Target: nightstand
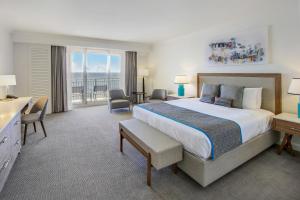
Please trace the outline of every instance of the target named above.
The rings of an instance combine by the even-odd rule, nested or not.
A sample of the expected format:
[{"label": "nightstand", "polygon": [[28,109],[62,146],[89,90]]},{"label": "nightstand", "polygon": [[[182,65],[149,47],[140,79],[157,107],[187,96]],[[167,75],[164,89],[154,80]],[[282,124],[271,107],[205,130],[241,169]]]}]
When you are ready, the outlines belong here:
[{"label": "nightstand", "polygon": [[295,153],[293,150],[291,142],[293,135],[299,135],[300,137],[300,120],[297,116],[296,114],[285,113],[281,113],[281,114],[275,116],[273,122],[273,130],[280,131],[278,132],[282,132],[285,134],[281,144],[279,148],[278,149],[278,154],[282,154],[281,153],[283,149],[287,150],[287,152],[293,155],[295,155]]},{"label": "nightstand", "polygon": [[167,100],[173,100],[182,99],[191,98],[195,98],[195,96],[191,95],[179,96],[176,94],[168,94],[167,96]]}]

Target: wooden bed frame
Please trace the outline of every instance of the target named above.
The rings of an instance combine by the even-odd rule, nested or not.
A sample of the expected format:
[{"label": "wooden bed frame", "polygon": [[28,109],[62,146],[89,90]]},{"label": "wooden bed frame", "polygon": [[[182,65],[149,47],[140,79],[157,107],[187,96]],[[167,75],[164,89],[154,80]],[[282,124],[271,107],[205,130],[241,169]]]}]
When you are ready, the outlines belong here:
[{"label": "wooden bed frame", "polygon": [[[226,153],[214,160],[209,160],[202,159],[184,150],[183,160],[177,166],[204,187],[208,185],[231,171],[271,146],[279,140],[279,134],[274,134],[272,130],[271,130],[259,135],[231,151]],[[197,97],[199,97],[203,82],[225,84],[236,85],[248,87],[263,87],[262,108],[271,111],[276,114],[281,113],[282,102],[281,97],[281,74],[273,73],[197,73]]]}]

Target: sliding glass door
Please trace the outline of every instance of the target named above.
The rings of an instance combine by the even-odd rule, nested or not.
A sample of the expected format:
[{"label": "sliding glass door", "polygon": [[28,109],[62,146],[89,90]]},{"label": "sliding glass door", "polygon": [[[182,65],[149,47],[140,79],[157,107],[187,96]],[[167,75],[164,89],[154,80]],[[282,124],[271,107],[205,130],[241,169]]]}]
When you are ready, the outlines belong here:
[{"label": "sliding glass door", "polygon": [[108,90],[118,88],[122,88],[122,70],[122,60],[123,56],[121,52],[105,51],[106,50],[83,48],[74,48],[71,52],[70,57],[71,55],[72,85],[72,103],[76,105],[99,104],[106,104],[108,96]]}]

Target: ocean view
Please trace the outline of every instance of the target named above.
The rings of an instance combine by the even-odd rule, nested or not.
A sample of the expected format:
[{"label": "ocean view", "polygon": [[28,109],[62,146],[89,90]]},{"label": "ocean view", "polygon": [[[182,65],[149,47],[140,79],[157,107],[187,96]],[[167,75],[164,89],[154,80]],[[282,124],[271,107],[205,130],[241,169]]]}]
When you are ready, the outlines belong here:
[{"label": "ocean view", "polygon": [[[107,74],[109,73],[87,73],[87,79],[98,80],[103,80],[107,79],[108,75],[111,79],[120,79],[120,73],[113,73]],[[72,74],[72,82],[74,82],[78,80],[82,80],[83,78],[84,73],[79,72],[75,72],[73,73]]]}]

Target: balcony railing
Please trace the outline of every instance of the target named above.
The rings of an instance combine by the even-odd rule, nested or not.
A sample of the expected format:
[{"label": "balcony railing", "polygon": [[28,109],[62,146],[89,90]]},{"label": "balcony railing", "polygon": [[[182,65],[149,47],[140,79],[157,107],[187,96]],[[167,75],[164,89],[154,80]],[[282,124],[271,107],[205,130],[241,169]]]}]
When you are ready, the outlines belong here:
[{"label": "balcony railing", "polygon": [[106,102],[108,95],[108,90],[110,89],[114,89],[119,88],[120,80],[120,78],[98,78],[94,79],[88,79],[85,81],[84,79],[80,79],[72,80],[72,103],[77,104],[82,104],[92,102]]}]

